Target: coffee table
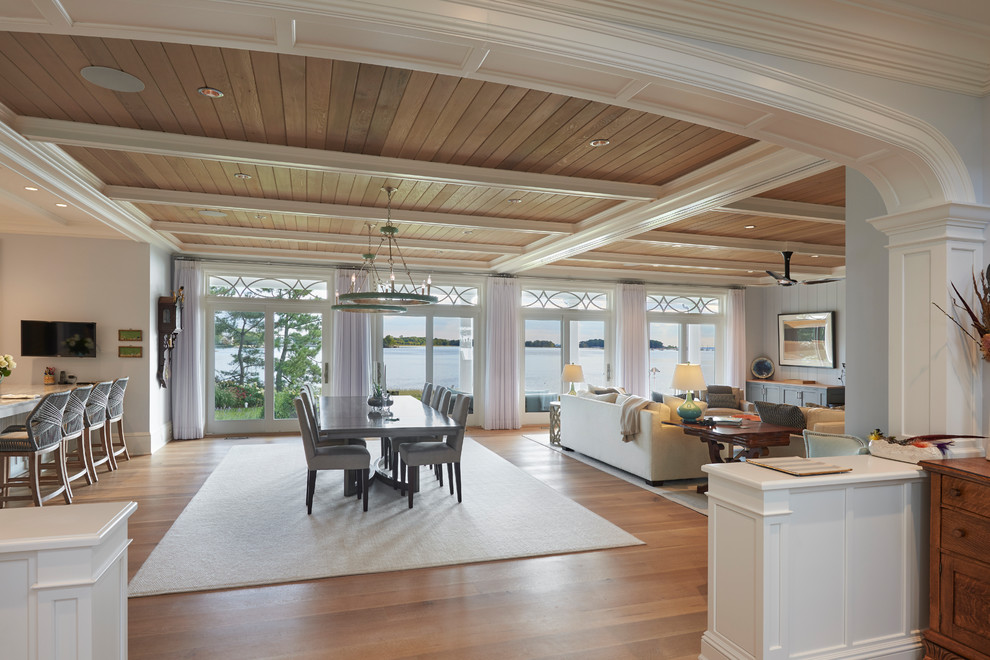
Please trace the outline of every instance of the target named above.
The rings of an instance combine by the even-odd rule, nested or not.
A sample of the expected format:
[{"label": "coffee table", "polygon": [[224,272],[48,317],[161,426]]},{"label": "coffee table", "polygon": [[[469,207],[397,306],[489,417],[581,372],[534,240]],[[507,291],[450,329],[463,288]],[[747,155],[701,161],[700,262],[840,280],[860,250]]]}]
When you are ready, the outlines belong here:
[{"label": "coffee table", "polygon": [[[739,461],[743,458],[755,458],[766,455],[769,447],[789,445],[791,434],[800,433],[801,429],[782,426],[751,420],[743,420],[741,426],[729,425],[714,426],[668,422],[664,423],[681,427],[685,434],[700,437],[701,441],[708,443],[709,455],[712,463],[719,463]],[[723,458],[722,453],[726,445],[742,448],[738,453],[730,449],[728,462]],[[707,485],[698,486],[698,492],[707,492]]]}]

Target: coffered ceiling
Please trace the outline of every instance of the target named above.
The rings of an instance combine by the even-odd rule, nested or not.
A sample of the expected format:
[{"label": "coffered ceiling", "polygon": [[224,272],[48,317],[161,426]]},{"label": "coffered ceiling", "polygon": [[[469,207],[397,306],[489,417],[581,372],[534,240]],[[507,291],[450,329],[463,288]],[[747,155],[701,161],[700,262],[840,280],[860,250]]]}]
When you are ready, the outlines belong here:
[{"label": "coffered ceiling", "polygon": [[[368,227],[386,219],[386,186],[397,187],[391,208],[403,252],[410,265],[442,270],[743,285],[772,283],[763,271],[782,269],[781,249],[794,250],[793,270],[803,276],[842,275],[844,263],[844,168],[775,145],[661,115],[552,92],[381,63],[240,48],[26,30],[0,34],[0,116],[8,143],[23,141],[22,163],[0,169],[0,232],[130,237],[188,254],[328,264],[357,264],[368,246]],[[145,83],[141,92],[116,92],[93,85],[79,74],[88,65],[123,70]],[[56,176],[66,183],[65,191],[39,184]],[[217,99],[198,92],[205,85],[224,93]]]}]

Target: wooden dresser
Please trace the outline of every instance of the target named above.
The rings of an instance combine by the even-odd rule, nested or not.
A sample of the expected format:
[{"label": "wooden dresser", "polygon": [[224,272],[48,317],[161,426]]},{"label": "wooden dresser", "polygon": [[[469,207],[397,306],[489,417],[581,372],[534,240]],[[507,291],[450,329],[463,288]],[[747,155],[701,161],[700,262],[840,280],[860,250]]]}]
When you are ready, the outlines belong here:
[{"label": "wooden dresser", "polygon": [[925,658],[935,660],[961,659],[970,660],[990,660],[990,462],[982,457],[936,461],[925,461],[919,464],[931,473],[930,604],[930,628],[924,634]]}]

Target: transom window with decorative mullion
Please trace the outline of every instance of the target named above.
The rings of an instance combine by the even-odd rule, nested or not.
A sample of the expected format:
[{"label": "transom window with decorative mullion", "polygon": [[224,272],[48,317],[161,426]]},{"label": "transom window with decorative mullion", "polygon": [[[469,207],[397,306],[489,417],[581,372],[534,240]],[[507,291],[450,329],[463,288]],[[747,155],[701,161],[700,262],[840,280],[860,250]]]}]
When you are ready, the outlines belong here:
[{"label": "transom window with decorative mullion", "polygon": [[588,291],[576,291],[541,289],[524,289],[521,296],[521,305],[525,309],[608,311],[608,294],[604,292]]}]

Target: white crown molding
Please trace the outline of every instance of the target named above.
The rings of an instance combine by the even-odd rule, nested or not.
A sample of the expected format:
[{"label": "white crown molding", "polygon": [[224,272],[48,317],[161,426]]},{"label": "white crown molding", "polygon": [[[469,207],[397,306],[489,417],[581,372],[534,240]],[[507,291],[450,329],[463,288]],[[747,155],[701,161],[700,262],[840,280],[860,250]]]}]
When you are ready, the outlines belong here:
[{"label": "white crown molding", "polygon": [[888,248],[903,248],[910,245],[923,245],[948,241],[984,244],[987,229],[990,225],[990,206],[954,204],[941,204],[922,209],[918,209],[871,219],[867,221],[889,237]]},{"label": "white crown molding", "polygon": [[571,266],[560,266],[548,265],[530,271],[526,275],[533,278],[555,277],[570,280],[578,279],[602,281],[605,277],[614,284],[615,280],[623,279],[640,280],[652,285],[662,285],[669,284],[681,286],[685,284],[694,285],[705,284],[713,287],[750,286],[759,282],[755,278],[752,283],[740,281],[741,277],[718,274],[690,273],[677,273],[666,271],[653,271],[625,269],[610,269],[606,270]]},{"label": "white crown molding", "polygon": [[[168,222],[156,221],[149,224],[153,230],[173,234],[253,238],[275,240],[368,246],[368,236],[359,235],[232,226],[221,226],[196,223]],[[512,245],[484,244],[475,244],[464,242],[423,239],[412,239],[401,237],[401,247],[412,249],[424,249],[463,252],[483,254],[520,254],[524,251],[522,247]]]},{"label": "white crown molding", "polygon": [[26,140],[6,123],[0,121],[0,161],[13,170],[36,181],[94,219],[133,240],[147,243],[172,251],[174,245],[148,228],[142,217],[110,201],[86,179],[77,173],[80,166],[66,155],[56,159],[49,148],[41,148]]},{"label": "white crown molding", "polygon": [[[312,202],[304,202],[207,193],[201,193],[120,186],[105,186],[103,192],[109,199],[139,204],[151,204],[184,207],[233,210],[336,218],[363,222],[370,221],[386,221],[386,209],[382,208]],[[498,218],[460,214],[403,210],[392,209],[392,220],[421,224],[450,226],[466,228],[504,230],[532,233],[573,234],[576,227],[567,223],[528,220],[516,218]]]},{"label": "white crown molding", "polygon": [[559,11],[567,11],[590,19],[605,20],[643,30],[666,32],[919,85],[981,97],[990,86],[990,65],[986,58],[986,45],[990,37],[987,23],[980,25],[960,20],[953,20],[935,11],[917,11],[902,3],[821,1],[800,3],[787,0],[761,2],[757,8],[750,2],[730,2],[714,0],[666,0],[662,3],[620,2],[613,0],[574,0],[565,4],[538,0],[527,4],[534,7],[551,5]]},{"label": "white crown molding", "polygon": [[441,163],[251,142],[165,133],[154,131],[19,116],[14,123],[17,130],[26,138],[64,145],[274,167],[299,168],[311,171],[343,173],[461,185],[480,185],[523,192],[534,192],[620,200],[646,200],[655,198],[659,188],[655,186]]}]

